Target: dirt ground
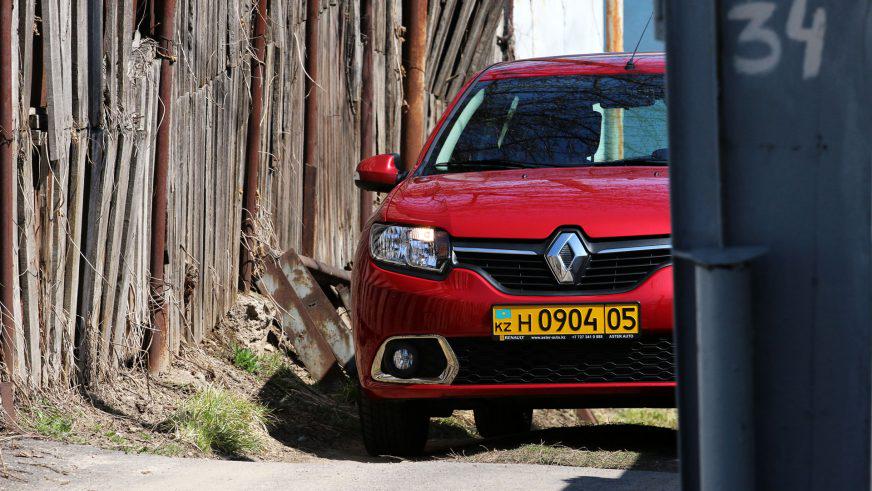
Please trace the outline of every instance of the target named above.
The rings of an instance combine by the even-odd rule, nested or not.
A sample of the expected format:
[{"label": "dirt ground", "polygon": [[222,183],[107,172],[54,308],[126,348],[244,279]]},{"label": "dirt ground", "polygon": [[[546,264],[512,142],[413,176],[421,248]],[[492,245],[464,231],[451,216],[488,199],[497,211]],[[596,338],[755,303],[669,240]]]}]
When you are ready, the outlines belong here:
[{"label": "dirt ground", "polygon": [[[293,351],[277,345],[268,305],[254,297],[243,297],[210,339],[197,349],[188,349],[172,362],[172,367],[155,379],[147,376],[144,370],[133,367],[122,370],[113,384],[104,384],[88,391],[80,388],[62,392],[43,392],[22,404],[20,434],[126,452],[185,457],[223,458],[283,462],[310,462],[326,459],[384,463],[395,459],[368,457],[359,438],[359,424],[355,404],[356,384],[339,373],[320,384],[315,384],[295,359]],[[418,459],[461,462],[550,464],[606,468],[677,471],[675,410],[635,409],[594,410],[598,424],[581,423],[573,410],[541,410],[534,413],[534,430],[524,435],[497,439],[483,439],[476,433],[471,411],[459,411],[449,418],[435,418],[431,424],[431,438],[426,455]],[[263,405],[268,411],[267,423],[260,429],[262,444],[258,451],[239,455],[218,455],[207,449],[199,449],[165,424],[181,403],[205,387],[218,387]],[[259,354],[259,369],[243,369],[233,354],[241,348]]]}]

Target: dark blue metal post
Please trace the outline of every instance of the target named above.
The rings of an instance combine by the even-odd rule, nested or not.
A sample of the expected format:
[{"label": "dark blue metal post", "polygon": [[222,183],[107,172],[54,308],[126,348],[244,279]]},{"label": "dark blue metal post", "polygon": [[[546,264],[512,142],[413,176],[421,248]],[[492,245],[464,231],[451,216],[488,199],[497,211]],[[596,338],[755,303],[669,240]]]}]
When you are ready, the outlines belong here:
[{"label": "dark blue metal post", "polygon": [[[667,0],[666,16],[673,197],[673,239],[678,259],[675,267],[682,475],[685,489],[736,489],[746,487],[745,473],[717,472],[732,463],[723,461],[723,453],[753,457],[752,482],[757,489],[866,489],[870,488],[870,414],[872,410],[872,195],[872,90],[872,5],[863,0],[695,1]],[[731,302],[735,301],[740,282],[712,296],[702,295],[693,264],[702,265],[700,250],[714,251],[716,256],[750,244],[767,252],[748,263],[749,325],[725,325]],[[746,394],[700,389],[706,367],[723,371],[730,354],[715,343],[704,350],[706,335],[730,336],[714,329],[732,329],[738,334],[749,334],[751,387]],[[716,424],[735,424],[738,417],[752,415],[753,442],[733,437],[713,448],[704,444],[712,422],[699,420],[714,403],[721,407],[713,416]]]},{"label": "dark blue metal post", "polygon": [[[671,0],[666,4],[667,34],[666,40],[668,69],[667,78],[671,158],[674,163],[670,171],[671,183],[673,246],[676,250],[723,246],[719,145],[719,111],[717,65],[716,15],[713,1],[686,2]],[[674,268],[677,363],[680,384],[677,396],[680,423],[679,450],[683,489],[697,489],[699,464],[697,372],[696,333],[694,264],[676,255]],[[702,158],[698,165],[689,164]]]}]

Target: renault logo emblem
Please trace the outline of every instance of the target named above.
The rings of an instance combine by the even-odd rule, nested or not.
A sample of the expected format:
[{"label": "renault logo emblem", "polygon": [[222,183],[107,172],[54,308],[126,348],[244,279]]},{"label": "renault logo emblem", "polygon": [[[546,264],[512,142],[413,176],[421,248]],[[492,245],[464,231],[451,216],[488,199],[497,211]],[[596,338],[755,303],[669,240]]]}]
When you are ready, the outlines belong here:
[{"label": "renault logo emblem", "polygon": [[583,244],[579,235],[573,232],[561,232],[553,241],[546,252],[545,257],[547,263],[559,284],[574,284],[579,280],[588,258],[588,253]]}]

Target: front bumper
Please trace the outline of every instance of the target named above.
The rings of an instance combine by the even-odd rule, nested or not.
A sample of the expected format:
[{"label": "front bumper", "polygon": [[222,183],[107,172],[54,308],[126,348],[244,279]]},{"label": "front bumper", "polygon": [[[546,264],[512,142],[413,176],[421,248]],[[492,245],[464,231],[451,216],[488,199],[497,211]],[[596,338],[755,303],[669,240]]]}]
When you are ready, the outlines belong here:
[{"label": "front bumper", "polygon": [[672,266],[658,270],[636,288],[628,292],[604,295],[576,296],[519,296],[502,293],[476,272],[458,268],[452,269],[443,280],[432,280],[384,270],[365,256],[359,257],[354,279],[354,332],[359,378],[363,388],[371,397],[408,399],[417,398],[452,398],[456,399],[517,397],[536,398],[589,396],[598,400],[613,396],[617,399],[672,398],[676,382],[542,383],[462,385],[384,383],[373,380],[370,371],[379,348],[389,338],[396,336],[440,335],[446,338],[491,337],[491,306],[498,304],[539,304],[616,302],[631,301],[641,303],[641,335],[670,336],[672,331]]}]

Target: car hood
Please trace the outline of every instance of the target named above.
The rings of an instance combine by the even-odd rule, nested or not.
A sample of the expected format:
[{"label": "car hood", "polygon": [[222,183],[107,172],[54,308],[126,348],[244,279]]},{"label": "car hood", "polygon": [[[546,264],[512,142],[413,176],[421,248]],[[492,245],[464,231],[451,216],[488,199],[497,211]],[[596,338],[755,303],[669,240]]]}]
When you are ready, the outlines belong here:
[{"label": "car hood", "polygon": [[596,239],[670,235],[668,168],[663,167],[576,167],[472,172],[408,178],[390,196],[382,217],[387,222],[427,225],[444,229],[454,238],[545,239],[559,227],[570,226],[580,227],[589,238]]}]

